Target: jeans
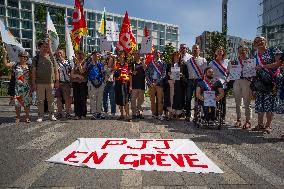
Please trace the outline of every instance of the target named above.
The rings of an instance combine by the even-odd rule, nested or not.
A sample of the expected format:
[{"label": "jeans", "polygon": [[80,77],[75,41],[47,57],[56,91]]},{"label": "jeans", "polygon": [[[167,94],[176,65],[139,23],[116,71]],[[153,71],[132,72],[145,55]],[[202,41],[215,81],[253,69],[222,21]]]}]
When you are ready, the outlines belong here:
[{"label": "jeans", "polygon": [[191,103],[193,95],[196,89],[197,83],[201,80],[193,79],[189,79],[187,83],[186,96],[186,117],[190,118],[191,116]]},{"label": "jeans", "polygon": [[111,112],[113,114],[117,113],[116,112],[115,95],[114,86],[114,82],[107,81],[109,82],[106,82],[105,88],[103,94],[103,104],[104,112],[108,112],[108,100],[110,100]]}]

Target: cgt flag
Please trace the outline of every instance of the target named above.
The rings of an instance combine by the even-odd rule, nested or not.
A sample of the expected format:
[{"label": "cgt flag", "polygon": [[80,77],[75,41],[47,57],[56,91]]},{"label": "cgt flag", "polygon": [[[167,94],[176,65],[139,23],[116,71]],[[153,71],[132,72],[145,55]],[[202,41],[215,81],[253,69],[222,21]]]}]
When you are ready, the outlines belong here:
[{"label": "cgt flag", "polygon": [[72,31],[72,35],[71,35],[73,43],[75,50],[78,50],[79,48],[80,41],[81,37],[87,35],[88,31],[85,18],[84,15],[83,7],[80,1],[81,0],[75,0],[75,4],[74,8],[72,24],[73,28]]},{"label": "cgt flag", "polygon": [[134,48],[135,50],[136,44],[136,40],[133,33],[132,32],[131,25],[130,21],[128,17],[128,12],[126,11],[122,26],[121,27],[120,33],[119,36],[119,40],[116,47],[118,51],[124,50],[125,52],[130,53]]}]

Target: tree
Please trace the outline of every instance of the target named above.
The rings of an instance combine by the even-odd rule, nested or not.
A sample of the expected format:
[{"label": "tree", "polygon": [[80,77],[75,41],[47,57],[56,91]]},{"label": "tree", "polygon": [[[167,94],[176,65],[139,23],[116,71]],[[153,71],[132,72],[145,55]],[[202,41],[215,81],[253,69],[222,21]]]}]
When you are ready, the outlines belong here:
[{"label": "tree", "polygon": [[9,75],[10,71],[9,69],[4,66],[3,61],[3,57],[4,45],[3,45],[1,37],[0,38],[0,76],[1,76],[5,75],[3,76]]},{"label": "tree", "polygon": [[162,54],[163,55],[162,59],[165,63],[170,64],[172,61],[172,57],[175,50],[175,49],[172,45],[172,43],[168,43],[168,45],[167,43]]},{"label": "tree", "polygon": [[216,32],[211,32],[209,36],[209,44],[206,49],[206,57],[207,61],[211,61],[215,59],[215,53],[218,47],[223,47],[227,55],[228,51],[229,51],[227,45],[228,44],[228,40],[226,38],[225,32],[220,33],[215,31]]}]

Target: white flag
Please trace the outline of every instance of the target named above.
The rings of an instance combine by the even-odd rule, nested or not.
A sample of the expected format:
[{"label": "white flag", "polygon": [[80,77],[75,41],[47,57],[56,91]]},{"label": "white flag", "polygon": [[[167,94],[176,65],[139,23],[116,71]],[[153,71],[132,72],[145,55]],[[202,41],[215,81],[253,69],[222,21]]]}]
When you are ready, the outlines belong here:
[{"label": "white flag", "polygon": [[140,53],[142,54],[146,53],[144,54],[151,53],[152,51],[152,37],[150,36],[146,37],[143,37],[141,44],[141,48]]},{"label": "white flag", "polygon": [[106,21],[106,36],[108,41],[119,41],[119,31],[118,24],[112,21]]},{"label": "white flag", "polygon": [[51,48],[54,53],[57,49],[59,45],[59,38],[54,25],[51,19],[49,12],[47,12],[47,22],[46,20],[47,26],[47,33],[49,34],[51,41]]},{"label": "white flag", "polygon": [[71,39],[70,32],[71,31],[68,27],[68,21],[66,17],[65,19],[65,33],[66,49],[66,56],[69,61],[73,61],[73,58],[75,55]]},{"label": "white flag", "polygon": [[11,62],[17,62],[19,61],[18,57],[18,53],[21,51],[25,51],[25,50],[22,46],[16,39],[8,29],[7,29],[2,20],[0,20],[0,29],[2,40],[5,44],[8,55]]}]

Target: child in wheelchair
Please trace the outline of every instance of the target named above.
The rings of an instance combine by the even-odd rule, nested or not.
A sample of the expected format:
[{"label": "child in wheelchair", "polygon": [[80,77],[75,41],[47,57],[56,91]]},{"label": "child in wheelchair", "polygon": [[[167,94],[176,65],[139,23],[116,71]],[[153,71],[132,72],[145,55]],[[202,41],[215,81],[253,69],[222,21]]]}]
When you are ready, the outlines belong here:
[{"label": "child in wheelchair", "polygon": [[222,82],[219,80],[213,80],[214,76],[214,71],[209,67],[207,67],[204,71],[204,79],[197,84],[196,93],[198,114],[202,114],[203,115],[199,115],[200,119],[204,120],[207,122],[214,121],[217,119],[216,115],[221,113],[222,109],[221,107],[222,103],[220,103],[221,100],[224,96],[224,91]]}]

